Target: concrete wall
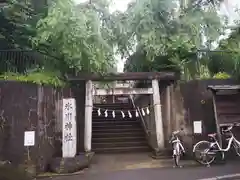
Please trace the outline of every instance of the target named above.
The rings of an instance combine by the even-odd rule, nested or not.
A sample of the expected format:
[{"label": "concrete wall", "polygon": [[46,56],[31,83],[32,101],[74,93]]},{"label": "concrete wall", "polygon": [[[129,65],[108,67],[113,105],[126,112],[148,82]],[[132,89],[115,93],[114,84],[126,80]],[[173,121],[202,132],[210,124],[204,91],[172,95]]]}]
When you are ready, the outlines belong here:
[{"label": "concrete wall", "polygon": [[147,136],[150,147],[154,148],[153,149],[157,147],[156,131],[155,128],[154,110],[153,105],[152,99],[152,95],[140,95],[142,96],[137,96],[133,99],[135,99],[135,103],[136,107],[137,107],[141,108],[146,107],[150,105],[151,106],[150,108],[149,107],[150,114],[148,115],[142,116],[144,120],[148,133],[148,136]]},{"label": "concrete wall", "polygon": [[[134,97],[135,102],[136,106],[140,108],[149,106],[150,108],[150,114],[143,117],[145,123],[148,131],[149,133],[148,139],[150,147],[154,148],[153,149],[157,148],[156,130],[154,112],[153,96],[151,95],[139,95]],[[170,117],[172,112],[170,110],[171,102],[171,98],[170,89],[166,89],[169,87],[163,84],[160,88],[161,103],[162,111],[163,125],[164,129],[165,145],[166,148],[170,148],[170,144],[168,142],[170,136],[172,131],[171,117]]]},{"label": "concrete wall", "polygon": [[[185,109],[184,104],[184,98],[181,91],[180,85],[179,84],[177,85],[172,85],[168,88],[170,88],[171,106],[170,104],[171,114],[171,127],[172,131],[179,130],[183,129],[182,130],[180,134],[182,140],[185,148],[188,154],[190,155],[192,151],[193,139],[193,131],[192,124],[189,118],[189,113],[188,109]],[[188,95],[191,96],[191,94]]]},{"label": "concrete wall", "polygon": [[[200,140],[207,139],[207,134],[216,132],[216,128],[214,115],[212,101],[212,93],[206,89],[210,85],[221,85],[225,84],[230,85],[238,84],[238,82],[229,79],[225,80],[218,80],[215,79],[211,80],[197,80],[186,82],[180,82],[173,84],[167,84],[163,82],[159,82],[160,88],[163,122],[165,141],[165,146],[167,149],[171,147],[168,141],[172,131],[183,129],[183,130],[180,134],[182,140],[185,148],[186,148],[188,155],[192,155],[192,148],[194,144]],[[155,123],[153,106],[151,106],[150,115],[147,115],[143,118],[147,125],[149,132],[149,143],[152,148],[156,148],[156,130]],[[152,95],[140,95],[134,97],[136,105],[140,107],[145,107],[149,105],[153,105],[152,99]],[[202,134],[193,134],[193,121],[202,121]]]},{"label": "concrete wall", "polygon": [[[189,122],[188,117],[188,112],[184,109],[183,98],[180,87],[179,85],[169,84],[160,84],[160,91],[162,110],[163,126],[164,130],[165,148],[167,149],[171,149],[171,145],[168,141],[173,131],[183,129],[180,135],[183,141],[186,145],[187,151],[191,152],[192,144],[192,124],[187,122]],[[153,104],[152,95],[140,95],[135,97],[135,103],[139,108],[143,107],[150,106],[150,114],[143,117],[145,123],[149,134],[148,138],[149,144],[154,150],[157,146],[156,131],[154,115],[154,109]]]}]

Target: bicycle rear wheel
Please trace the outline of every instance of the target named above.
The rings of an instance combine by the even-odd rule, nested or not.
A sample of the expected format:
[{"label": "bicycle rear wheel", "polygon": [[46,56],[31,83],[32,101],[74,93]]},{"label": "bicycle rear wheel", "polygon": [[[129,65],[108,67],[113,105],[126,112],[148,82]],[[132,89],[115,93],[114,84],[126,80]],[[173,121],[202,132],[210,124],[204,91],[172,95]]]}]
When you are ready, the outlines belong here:
[{"label": "bicycle rear wheel", "polygon": [[194,157],[197,162],[203,165],[209,165],[214,162],[214,161],[216,158],[216,152],[211,151],[210,146],[211,143],[207,141],[202,141],[200,142],[196,145],[193,154],[194,152]]}]

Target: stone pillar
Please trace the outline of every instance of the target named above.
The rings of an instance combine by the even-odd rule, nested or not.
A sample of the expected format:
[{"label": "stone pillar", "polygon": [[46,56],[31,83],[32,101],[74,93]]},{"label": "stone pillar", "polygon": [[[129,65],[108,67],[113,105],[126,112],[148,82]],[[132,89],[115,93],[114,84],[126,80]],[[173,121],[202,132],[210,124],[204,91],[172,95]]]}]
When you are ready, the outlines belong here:
[{"label": "stone pillar", "polygon": [[159,87],[159,83],[157,79],[154,79],[153,81],[152,79],[153,96],[154,112],[155,120],[156,130],[157,144],[159,149],[163,149],[165,148],[164,143],[164,136],[163,125],[162,114],[161,103]]},{"label": "stone pillar", "polygon": [[93,84],[91,80],[90,80],[86,82],[86,89],[85,106],[85,120],[84,137],[84,146],[85,152],[91,152],[92,134],[92,118],[93,100]]}]

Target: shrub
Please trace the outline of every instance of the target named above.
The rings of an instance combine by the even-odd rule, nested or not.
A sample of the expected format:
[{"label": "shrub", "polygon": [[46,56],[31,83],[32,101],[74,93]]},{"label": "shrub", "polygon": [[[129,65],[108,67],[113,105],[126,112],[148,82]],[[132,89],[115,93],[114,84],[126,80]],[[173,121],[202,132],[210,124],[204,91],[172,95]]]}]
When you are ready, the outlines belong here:
[{"label": "shrub", "polygon": [[34,72],[27,74],[21,74],[9,72],[3,73],[5,74],[0,75],[0,79],[7,80],[11,80],[23,82],[30,82],[41,85],[51,85],[57,87],[61,87],[66,85],[66,83],[60,79],[58,75],[54,72]]},{"label": "shrub", "polygon": [[231,78],[231,76],[225,72],[220,72],[216,74],[212,77],[215,79],[227,79]]}]

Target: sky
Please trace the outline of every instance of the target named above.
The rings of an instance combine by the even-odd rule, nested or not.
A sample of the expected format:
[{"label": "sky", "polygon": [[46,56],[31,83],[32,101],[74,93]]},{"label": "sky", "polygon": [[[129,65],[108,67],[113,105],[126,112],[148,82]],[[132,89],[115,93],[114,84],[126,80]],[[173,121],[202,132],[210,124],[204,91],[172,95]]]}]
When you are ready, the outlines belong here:
[{"label": "sky", "polygon": [[231,25],[235,19],[236,20],[237,17],[239,17],[238,13],[236,12],[236,8],[240,8],[240,1],[238,0],[225,0],[224,3],[225,4],[221,6],[221,12],[227,15],[228,15],[228,16],[230,19]]},{"label": "sky", "polygon": [[[238,20],[235,18],[239,17],[235,11],[236,8],[239,8],[240,10],[240,0],[224,0],[224,2],[222,6],[221,7],[220,11],[221,13],[226,15],[229,17],[230,25],[233,25],[235,20]],[[114,11],[117,10],[121,11],[125,11],[127,8],[128,3],[132,1],[133,0],[113,0],[112,7],[111,5],[110,11]],[[123,60],[118,56],[116,56],[116,58],[118,61],[117,65],[118,69],[118,72],[122,72],[123,70],[124,64],[126,60],[124,58]],[[74,0],[76,4],[80,3],[85,2],[88,0]]]},{"label": "sky", "polygon": [[[113,0],[113,4],[110,11],[118,10],[123,11],[125,11],[127,8],[128,3],[132,1],[133,0]],[[87,0],[73,0],[77,3],[79,3],[89,1]]]}]

